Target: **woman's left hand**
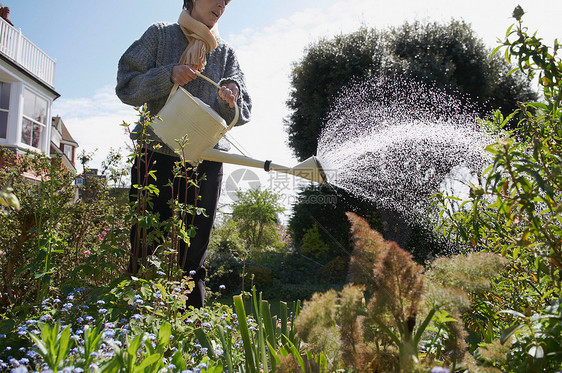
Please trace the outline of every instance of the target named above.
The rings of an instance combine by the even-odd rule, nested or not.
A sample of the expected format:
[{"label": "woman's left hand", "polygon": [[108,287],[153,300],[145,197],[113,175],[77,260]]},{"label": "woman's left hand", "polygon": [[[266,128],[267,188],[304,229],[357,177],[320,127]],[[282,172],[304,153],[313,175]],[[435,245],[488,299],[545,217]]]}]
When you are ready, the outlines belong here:
[{"label": "woman's left hand", "polygon": [[227,82],[229,83],[224,83],[221,87],[218,93],[219,97],[224,100],[229,104],[230,108],[233,108],[239,94],[239,90],[237,84],[233,82]]}]

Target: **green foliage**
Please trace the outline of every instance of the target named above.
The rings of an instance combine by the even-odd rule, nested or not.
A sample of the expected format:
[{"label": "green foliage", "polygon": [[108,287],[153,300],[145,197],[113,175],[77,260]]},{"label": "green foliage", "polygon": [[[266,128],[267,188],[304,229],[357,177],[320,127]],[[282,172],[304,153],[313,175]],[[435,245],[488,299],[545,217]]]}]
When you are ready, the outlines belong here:
[{"label": "green foliage", "polygon": [[57,372],[62,367],[64,360],[67,356],[71,345],[70,334],[70,326],[65,327],[63,330],[60,330],[60,324],[56,323],[54,328],[47,324],[40,324],[41,338],[40,338],[30,333],[30,338],[36,343],[39,353],[43,358],[45,362],[53,372]]},{"label": "green foliage", "polygon": [[[0,277],[2,281],[2,295],[0,301],[3,309],[27,302],[41,301],[54,289],[77,281],[79,267],[85,265],[93,253],[108,261],[108,266],[89,267],[93,280],[99,283],[113,278],[124,270],[115,259],[123,254],[124,250],[119,244],[124,238],[120,229],[123,225],[124,205],[116,203],[115,198],[110,196],[107,186],[99,180],[88,181],[78,188],[74,183],[77,175],[63,167],[59,159],[52,159],[42,154],[32,153],[19,156],[3,148],[0,152],[3,164],[0,174],[0,185],[10,185],[13,195],[19,200],[19,208],[3,210],[0,214],[0,229],[2,237],[0,248],[4,255],[0,256]],[[115,238],[108,250],[100,246],[101,238],[109,234]],[[88,200],[76,199],[78,194],[92,195]]]},{"label": "green foliage", "polygon": [[[349,212],[353,235],[354,249],[352,254],[349,277],[351,283],[338,292],[334,290],[315,295],[305,303],[302,311],[296,321],[298,336],[302,338],[309,351],[325,351],[333,369],[341,368],[359,371],[410,372],[431,366],[437,358],[454,370],[470,361],[461,315],[471,312],[470,296],[480,296],[490,289],[490,280],[506,264],[499,256],[490,254],[475,254],[438,259],[428,274],[424,276],[422,267],[414,262],[411,256],[392,242],[385,241],[379,233],[371,229],[364,219]],[[459,307],[458,297],[466,299]]]},{"label": "green foliage", "polygon": [[327,244],[322,241],[317,224],[313,224],[313,226],[307,230],[303,238],[301,249],[301,253],[304,255],[313,257],[317,259],[321,259],[326,260],[325,257],[329,248]]},{"label": "green foliage", "polygon": [[350,224],[345,215],[346,211],[352,211],[364,217],[375,227],[382,229],[382,221],[370,202],[360,199],[345,191],[328,186],[310,186],[298,192],[288,226],[296,252],[302,251],[303,239],[308,230],[317,225],[321,241],[325,243],[329,248],[319,261],[324,263],[329,258],[340,256],[348,256],[352,249],[350,245]]},{"label": "green foliage", "polygon": [[277,229],[278,223],[278,218],[277,214],[285,211],[279,201],[279,195],[270,190],[252,189],[245,191],[237,191],[237,199],[232,205],[232,219],[237,223],[240,237],[246,241],[249,251],[255,254],[262,252],[272,247],[279,246],[281,238]]},{"label": "green foliage", "polygon": [[[510,267],[497,287],[499,298],[495,311],[503,309],[525,313],[543,308],[561,295],[560,280],[562,267],[560,201],[562,182],[560,135],[562,129],[560,103],[562,98],[560,92],[562,72],[560,59],[556,54],[560,46],[556,42],[552,51],[534,35],[529,35],[520,22],[508,30],[503,46],[506,50],[506,58],[518,58],[518,68],[530,78],[539,75],[539,84],[543,89],[545,102],[521,104],[519,112],[522,116],[518,130],[524,137],[509,136],[509,132],[487,148],[493,159],[493,164],[484,171],[479,185],[472,185],[470,198],[460,203],[456,209],[451,209],[453,198],[439,195],[436,200],[442,207],[442,224],[445,234],[469,248],[499,253],[511,260]],[[501,129],[506,121],[499,113],[489,120],[483,127]]]}]

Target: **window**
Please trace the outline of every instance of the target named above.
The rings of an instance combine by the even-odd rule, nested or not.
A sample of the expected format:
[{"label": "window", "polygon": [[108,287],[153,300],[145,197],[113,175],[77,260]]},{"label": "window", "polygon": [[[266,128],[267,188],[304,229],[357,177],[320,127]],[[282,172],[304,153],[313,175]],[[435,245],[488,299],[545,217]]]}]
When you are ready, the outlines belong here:
[{"label": "window", "polygon": [[24,108],[22,122],[22,142],[36,148],[41,148],[41,141],[42,135],[47,123],[47,101],[24,88]]},{"label": "window", "polygon": [[64,144],[63,147],[63,151],[66,156],[67,156],[70,161],[73,161],[73,147],[70,145]]},{"label": "window", "polygon": [[11,87],[9,83],[0,82],[0,138],[7,138],[8,115],[9,111],[10,91]]}]

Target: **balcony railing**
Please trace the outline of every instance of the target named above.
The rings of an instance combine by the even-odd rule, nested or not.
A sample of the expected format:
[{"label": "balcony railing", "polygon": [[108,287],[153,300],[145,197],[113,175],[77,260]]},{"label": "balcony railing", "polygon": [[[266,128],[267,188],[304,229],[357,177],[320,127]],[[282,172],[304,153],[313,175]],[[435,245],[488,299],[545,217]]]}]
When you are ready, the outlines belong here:
[{"label": "balcony railing", "polygon": [[29,72],[54,89],[55,68],[56,61],[50,57],[23,35],[20,29],[16,29],[0,17],[0,52],[7,56]]}]

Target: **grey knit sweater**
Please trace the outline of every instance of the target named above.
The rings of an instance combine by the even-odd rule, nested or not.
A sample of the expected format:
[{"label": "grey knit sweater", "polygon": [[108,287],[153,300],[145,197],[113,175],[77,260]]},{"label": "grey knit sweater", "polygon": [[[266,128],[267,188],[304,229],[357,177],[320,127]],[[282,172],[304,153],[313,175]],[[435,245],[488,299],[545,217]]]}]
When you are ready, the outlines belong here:
[{"label": "grey knit sweater", "polygon": [[[135,106],[141,106],[146,103],[149,111],[153,114],[157,114],[164,105],[173,86],[171,79],[172,68],[176,65],[187,46],[187,40],[178,24],[157,23],[150,26],[140,39],[136,40],[125,52],[119,61],[117,79],[116,93],[123,103]],[[240,116],[236,125],[242,125],[250,120],[251,100],[246,88],[244,75],[240,68],[234,50],[220,38],[217,38],[217,48],[207,54],[207,64],[202,74],[220,84],[224,82],[235,82],[239,88],[239,96],[237,101],[240,111]],[[188,92],[200,99],[214,109],[228,124],[234,119],[234,109],[230,108],[226,102],[218,97],[216,87],[203,79],[198,78],[183,86]],[[223,150],[229,150],[229,144],[222,138],[215,148]],[[163,144],[159,152],[171,155],[175,155],[170,148]],[[157,137],[152,133],[152,139],[158,141]],[[138,131],[140,126],[136,127],[133,132]]]}]

